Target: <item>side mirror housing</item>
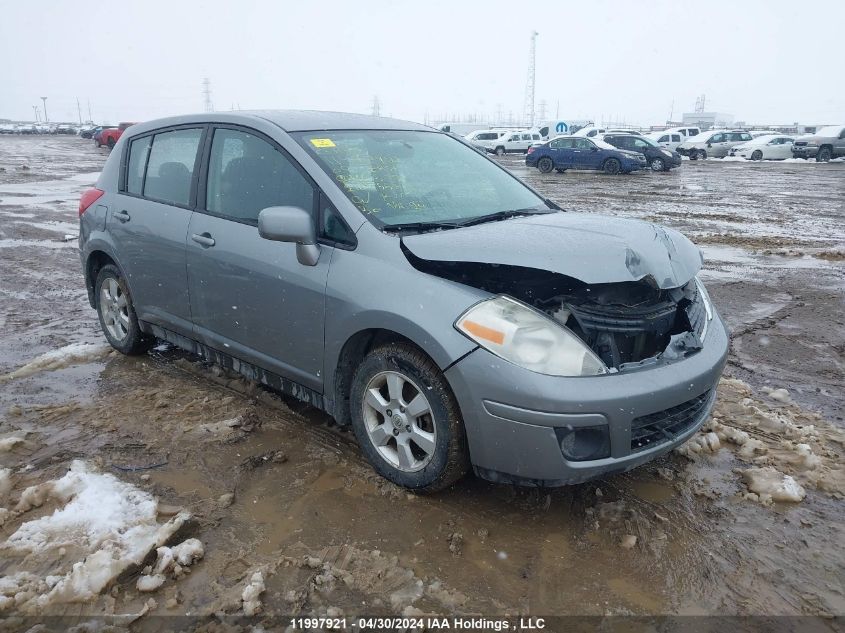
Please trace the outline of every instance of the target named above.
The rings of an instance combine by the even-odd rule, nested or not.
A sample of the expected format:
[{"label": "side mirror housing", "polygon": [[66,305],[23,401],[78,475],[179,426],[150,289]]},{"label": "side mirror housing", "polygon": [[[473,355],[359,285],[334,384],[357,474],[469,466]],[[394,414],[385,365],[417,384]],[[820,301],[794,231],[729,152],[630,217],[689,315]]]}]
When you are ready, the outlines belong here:
[{"label": "side mirror housing", "polygon": [[267,207],[258,214],[258,228],[259,234],[262,238],[275,241],[295,243],[298,262],[309,266],[315,266],[319,259],[320,249],[316,242],[316,228],[311,214],[302,208],[290,206]]}]

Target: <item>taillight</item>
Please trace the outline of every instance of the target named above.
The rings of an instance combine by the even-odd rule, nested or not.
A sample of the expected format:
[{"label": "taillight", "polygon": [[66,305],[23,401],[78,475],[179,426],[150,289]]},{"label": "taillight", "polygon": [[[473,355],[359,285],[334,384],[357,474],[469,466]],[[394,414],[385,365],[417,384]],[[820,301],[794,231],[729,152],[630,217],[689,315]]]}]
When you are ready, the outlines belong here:
[{"label": "taillight", "polygon": [[82,194],[79,205],[79,216],[81,217],[88,208],[102,196],[105,192],[96,188],[92,188],[87,190]]}]

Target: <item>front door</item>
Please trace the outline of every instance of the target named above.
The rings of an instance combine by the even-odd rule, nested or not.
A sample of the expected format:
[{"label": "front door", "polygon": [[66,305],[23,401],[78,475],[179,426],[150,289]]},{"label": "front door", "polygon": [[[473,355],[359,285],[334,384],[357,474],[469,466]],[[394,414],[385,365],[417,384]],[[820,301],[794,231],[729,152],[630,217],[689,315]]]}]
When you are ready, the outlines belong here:
[{"label": "front door", "polygon": [[192,185],[204,128],[191,127],[168,130],[132,139],[124,179],[107,218],[108,231],[120,256],[119,264],[129,285],[138,318],[187,335],[192,331],[185,264],[186,237],[192,212]]},{"label": "front door", "polygon": [[583,169],[599,169],[604,156],[604,151],[600,149],[588,139],[584,138],[577,138],[574,142],[574,151],[577,157],[576,160],[578,163],[577,167]]},{"label": "front door", "polygon": [[190,222],[187,244],[187,273],[195,337],[212,347],[317,390],[322,386],[325,289],[332,248],[323,246],[317,266],[309,266],[298,263],[295,244],[265,240],[258,235],[257,220],[260,210],[273,206],[298,206],[316,214],[317,195],[315,186],[281,148],[259,133],[241,128],[218,127],[214,131],[209,153],[206,183],[199,195],[197,210]]}]

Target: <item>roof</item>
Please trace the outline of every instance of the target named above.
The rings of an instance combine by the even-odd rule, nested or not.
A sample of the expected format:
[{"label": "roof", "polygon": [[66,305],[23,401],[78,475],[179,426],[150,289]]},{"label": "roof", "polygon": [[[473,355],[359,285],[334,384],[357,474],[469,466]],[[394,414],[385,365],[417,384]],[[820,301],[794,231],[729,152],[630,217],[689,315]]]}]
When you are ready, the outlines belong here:
[{"label": "roof", "polygon": [[430,127],[415,123],[392,118],[350,113],[309,110],[253,110],[249,111],[234,111],[184,115],[148,121],[133,128],[139,133],[160,127],[190,123],[216,122],[248,124],[256,119],[262,119],[270,122],[289,132],[328,130],[360,129],[383,130],[410,130],[433,131]]}]

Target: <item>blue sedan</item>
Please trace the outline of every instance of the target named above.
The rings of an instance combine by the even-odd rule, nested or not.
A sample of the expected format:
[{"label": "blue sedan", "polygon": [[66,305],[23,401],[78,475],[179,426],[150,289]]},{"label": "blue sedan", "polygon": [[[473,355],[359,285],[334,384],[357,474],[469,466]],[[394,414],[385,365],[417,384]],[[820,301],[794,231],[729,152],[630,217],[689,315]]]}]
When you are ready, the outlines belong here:
[{"label": "blue sedan", "polygon": [[547,173],[556,170],[561,173],[568,169],[600,170],[610,174],[628,173],[647,167],[646,159],[641,153],[618,149],[600,140],[573,136],[560,136],[540,145],[529,148],[526,158],[526,166],[537,167],[540,172]]}]

